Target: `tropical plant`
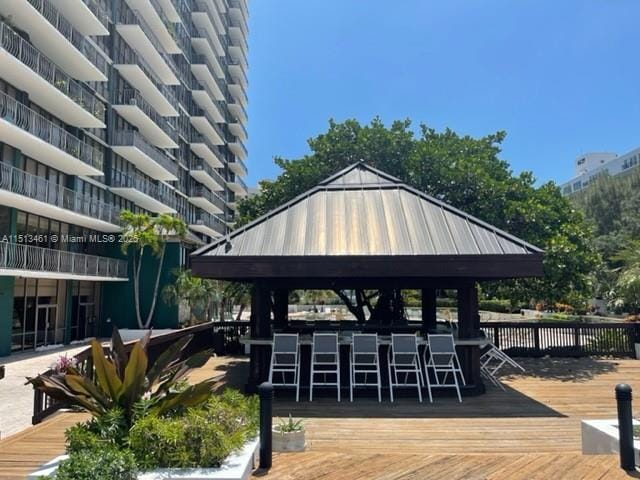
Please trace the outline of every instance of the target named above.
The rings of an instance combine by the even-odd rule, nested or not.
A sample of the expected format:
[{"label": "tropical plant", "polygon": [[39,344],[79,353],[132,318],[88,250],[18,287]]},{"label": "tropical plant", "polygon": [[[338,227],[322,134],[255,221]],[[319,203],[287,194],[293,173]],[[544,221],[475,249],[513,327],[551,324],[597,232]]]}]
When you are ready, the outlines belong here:
[{"label": "tropical plant", "polygon": [[102,448],[94,450],[87,450],[71,453],[69,457],[61,462],[55,474],[55,480],[135,480],[137,477],[137,467],[135,459],[133,455],[129,450],[103,446]]},{"label": "tropical plant", "polygon": [[303,419],[294,420],[290,413],[288,419],[281,419],[279,423],[276,427],[277,431],[284,433],[288,433],[302,431],[305,429]]},{"label": "tropical plant", "polygon": [[165,303],[169,304],[178,305],[183,302],[189,307],[189,323],[193,324],[195,319],[201,321],[206,321],[210,319],[210,307],[213,302],[218,300],[219,293],[217,285],[214,281],[193,276],[191,270],[185,269],[175,269],[173,272],[175,279],[174,283],[165,286],[162,291],[162,297]]},{"label": "tropical plant", "polygon": [[71,367],[64,373],[49,372],[27,379],[29,383],[53,398],[81,408],[96,416],[103,415],[114,409],[121,409],[127,428],[131,426],[140,402],[144,401],[147,412],[157,415],[203,403],[210,397],[215,382],[209,379],[197,384],[177,388],[190,369],[202,367],[211,355],[209,351],[201,352],[182,361],[181,356],[185,348],[192,339],[193,335],[183,337],[167,348],[151,366],[149,364],[146,347],[150,338],[150,332],[142,339],[138,341],[128,353],[117,329],[114,329],[110,349],[106,352],[98,341],[94,340],[91,344],[93,365],[95,370],[95,379]]},{"label": "tropical plant", "polygon": [[[176,217],[166,214],[152,216],[142,213],[137,214],[125,209],[120,215],[123,226],[123,242],[121,246],[122,250],[125,254],[131,253],[133,272],[134,301],[137,321],[139,328],[149,328],[152,322],[158,295],[160,279],[165,255],[167,237],[173,237],[181,240],[186,234],[187,228],[184,221]],[[157,260],[158,264],[150,308],[143,320],[140,302],[140,274],[144,255],[148,250]]]}]

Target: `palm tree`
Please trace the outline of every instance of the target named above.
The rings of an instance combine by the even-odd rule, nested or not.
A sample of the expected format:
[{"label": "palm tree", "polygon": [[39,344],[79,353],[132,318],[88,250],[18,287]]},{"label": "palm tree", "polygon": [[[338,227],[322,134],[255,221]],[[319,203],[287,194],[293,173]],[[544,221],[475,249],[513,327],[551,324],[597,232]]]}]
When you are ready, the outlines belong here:
[{"label": "palm tree", "polygon": [[[186,224],[179,218],[166,214],[161,214],[153,217],[143,213],[137,214],[125,209],[120,216],[123,226],[123,237],[122,250],[127,256],[131,250],[133,277],[134,299],[137,321],[139,328],[148,329],[151,325],[156,305],[159,287],[160,278],[163,266],[166,248],[166,241],[170,236],[181,240],[185,237],[187,229]],[[140,275],[143,258],[146,251],[151,251],[152,255],[158,259],[158,265],[150,309],[144,319],[140,307]]]},{"label": "palm tree", "polygon": [[191,270],[185,270],[177,269],[172,272],[176,278],[175,283],[165,286],[162,292],[162,296],[165,303],[177,305],[184,301],[188,305],[189,309],[189,323],[193,324],[195,319],[208,321],[210,318],[209,312],[211,303],[218,300],[219,294],[217,286],[213,281],[193,276]]}]

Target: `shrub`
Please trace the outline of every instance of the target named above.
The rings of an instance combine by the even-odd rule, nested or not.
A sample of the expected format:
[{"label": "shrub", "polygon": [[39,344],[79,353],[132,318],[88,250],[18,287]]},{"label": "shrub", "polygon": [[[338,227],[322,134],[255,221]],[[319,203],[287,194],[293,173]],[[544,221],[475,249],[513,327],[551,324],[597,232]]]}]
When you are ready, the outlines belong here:
[{"label": "shrub", "polygon": [[120,450],[113,447],[104,447],[97,450],[85,450],[71,453],[68,459],[61,462],[55,476],[55,480],[135,480],[136,476],[137,468],[135,460],[131,452],[123,449]]},{"label": "shrub", "polygon": [[512,313],[511,304],[509,300],[497,299],[488,299],[484,300],[479,300],[479,309],[482,310],[500,313]]},{"label": "shrub", "polygon": [[226,390],[223,394],[211,397],[203,406],[190,408],[183,412],[166,416],[150,415],[137,420],[129,432],[129,445],[140,467],[145,469],[164,468],[216,467],[230,454],[242,446],[245,441],[255,436],[258,428],[258,404],[257,397],[246,397],[234,390]]},{"label": "shrub", "polygon": [[67,443],[67,452],[72,453],[86,450],[93,451],[106,447],[123,447],[126,445],[127,431],[127,422],[121,409],[112,409],[104,414],[93,418],[89,421],[72,426],[65,432]]},{"label": "shrub", "polygon": [[457,306],[457,299],[453,298],[437,298],[436,301],[436,306],[440,308],[456,308]]}]

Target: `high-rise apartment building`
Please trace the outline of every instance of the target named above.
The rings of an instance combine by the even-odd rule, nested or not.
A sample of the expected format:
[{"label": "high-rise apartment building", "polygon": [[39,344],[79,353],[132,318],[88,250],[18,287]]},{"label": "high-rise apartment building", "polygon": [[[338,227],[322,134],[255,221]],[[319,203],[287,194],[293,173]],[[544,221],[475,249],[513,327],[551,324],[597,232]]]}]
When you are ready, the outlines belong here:
[{"label": "high-rise apartment building", "polygon": [[[0,11],[0,355],[41,346],[65,343],[108,332],[112,324],[131,328],[136,326],[129,265],[119,246],[119,212],[124,209],[152,214],[169,213],[182,217],[190,228],[187,240],[168,244],[161,284],[171,281],[171,270],[185,265],[190,248],[226,233],[233,220],[236,200],[248,192],[244,182],[247,132],[247,0],[1,0]],[[156,273],[153,265],[142,264],[142,310],[149,302]],[[177,308],[162,305],[155,316],[155,327],[176,326],[178,319]]]}]

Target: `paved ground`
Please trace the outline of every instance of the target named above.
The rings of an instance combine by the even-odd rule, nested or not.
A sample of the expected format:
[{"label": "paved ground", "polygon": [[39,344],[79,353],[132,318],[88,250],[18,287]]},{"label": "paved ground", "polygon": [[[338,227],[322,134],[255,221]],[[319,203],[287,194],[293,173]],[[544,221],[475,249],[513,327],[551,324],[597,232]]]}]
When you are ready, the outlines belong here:
[{"label": "paved ground", "polygon": [[33,376],[49,368],[52,363],[61,355],[65,354],[72,356],[79,351],[87,347],[85,345],[76,345],[68,347],[42,352],[34,352],[15,354],[6,358],[0,358],[0,364],[4,364],[6,368],[6,374],[4,379],[0,381],[0,438],[5,438],[30,426],[33,406],[33,399],[32,386],[24,385],[26,376]]}]

